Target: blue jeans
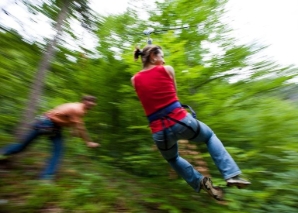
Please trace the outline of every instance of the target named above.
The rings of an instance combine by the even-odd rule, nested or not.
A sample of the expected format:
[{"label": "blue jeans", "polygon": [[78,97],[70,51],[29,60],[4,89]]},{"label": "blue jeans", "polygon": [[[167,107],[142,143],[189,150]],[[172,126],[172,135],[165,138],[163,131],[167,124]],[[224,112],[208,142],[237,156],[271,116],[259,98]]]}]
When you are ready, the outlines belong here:
[{"label": "blue jeans", "polygon": [[6,155],[10,155],[19,153],[23,151],[37,138],[42,135],[48,136],[51,141],[53,145],[52,155],[49,159],[46,167],[39,177],[42,179],[50,179],[54,175],[58,168],[59,163],[62,156],[63,146],[63,140],[61,130],[61,128],[55,125],[52,121],[47,118],[43,118],[37,120],[34,124],[30,132],[18,143],[9,145],[10,146],[5,147],[1,150],[1,154]]},{"label": "blue jeans", "polygon": [[[165,129],[166,133],[166,140],[165,140],[163,131],[158,132],[153,134],[153,138],[162,155],[168,162],[171,166],[195,191],[200,192],[200,182],[203,178],[203,175],[198,172],[188,161],[179,156],[178,149],[178,145],[177,141],[181,139],[188,139],[194,137],[194,132],[189,128],[178,123],[170,127]],[[237,175],[241,173],[240,169],[227,151],[224,147],[222,143],[208,126],[202,122],[198,121],[189,114],[183,119],[179,121],[183,122],[194,129],[192,130],[197,130],[199,125],[200,133],[191,141],[198,142],[202,142],[206,143],[209,152],[215,164],[221,173],[224,179],[228,179]]]}]

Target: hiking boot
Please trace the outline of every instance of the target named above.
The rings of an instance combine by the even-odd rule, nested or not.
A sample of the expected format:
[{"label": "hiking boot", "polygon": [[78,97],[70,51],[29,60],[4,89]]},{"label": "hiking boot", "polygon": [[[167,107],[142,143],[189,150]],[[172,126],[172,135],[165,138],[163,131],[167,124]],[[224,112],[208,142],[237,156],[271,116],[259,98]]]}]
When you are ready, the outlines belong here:
[{"label": "hiking boot", "polygon": [[228,187],[235,186],[240,189],[243,188],[244,188],[252,183],[246,180],[241,178],[238,175],[236,176],[226,180],[227,184]]},{"label": "hiking boot", "polygon": [[219,187],[213,186],[211,179],[209,177],[205,177],[201,180],[200,184],[201,188],[209,194],[210,196],[219,201],[223,200],[223,190]]}]

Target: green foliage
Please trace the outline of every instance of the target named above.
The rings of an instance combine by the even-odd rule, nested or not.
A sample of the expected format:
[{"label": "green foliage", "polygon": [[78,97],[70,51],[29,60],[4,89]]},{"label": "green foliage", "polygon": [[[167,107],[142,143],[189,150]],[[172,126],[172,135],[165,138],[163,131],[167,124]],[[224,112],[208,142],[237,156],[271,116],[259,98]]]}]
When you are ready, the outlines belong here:
[{"label": "green foliage", "polygon": [[1,87],[0,94],[0,99],[2,107],[0,109],[0,117],[2,126],[1,130],[10,131],[8,132],[12,133],[10,130],[15,126],[17,121],[17,117],[22,109],[25,102],[28,90],[28,83],[30,83],[34,74],[32,70],[36,65],[39,58],[38,54],[40,50],[36,44],[29,44],[21,40],[21,36],[12,31],[10,32],[2,32],[1,30],[0,35],[1,50],[0,53],[0,83]]},{"label": "green foliage", "polygon": [[[53,206],[57,211],[68,212],[234,212],[295,212],[297,208],[297,173],[295,167],[297,160],[297,103],[287,98],[296,95],[296,86],[288,81],[297,75],[297,69],[292,67],[282,67],[271,61],[260,60],[254,63],[251,59],[258,50],[254,47],[246,45],[236,45],[235,39],[228,37],[228,28],[219,21],[224,2],[214,0],[194,2],[177,0],[158,3],[156,11],[150,11],[149,22],[138,20],[135,11],[129,10],[123,14],[97,18],[98,55],[90,57],[88,50],[73,51],[60,46],[46,81],[45,93],[40,103],[40,113],[65,102],[79,101],[82,94],[90,94],[98,97],[98,105],[86,115],[85,120],[92,139],[101,143],[101,148],[94,150],[88,149],[80,139],[76,139],[65,133],[66,146],[65,163],[60,172],[57,185],[50,186],[23,183],[23,180],[32,178],[37,171],[24,172],[32,166],[40,167],[37,153],[45,154],[45,143],[38,144],[33,150],[32,155],[15,164],[23,165],[13,169],[10,174],[2,173],[4,182],[0,183],[2,196],[11,201],[4,207],[8,213],[21,209],[25,212],[39,212]],[[145,46],[145,38],[141,33],[149,25],[160,29],[188,25],[190,29],[176,30],[152,35],[153,41],[164,49],[166,63],[173,66],[175,70],[179,97],[182,103],[191,105],[195,110],[199,119],[210,126],[222,141],[244,173],[252,182],[252,186],[244,190],[226,188],[226,203],[222,204],[216,203],[203,193],[197,194],[180,178],[168,179],[169,166],[154,147],[148,123],[141,105],[130,82],[130,78],[141,69],[141,63],[133,61],[132,54],[135,45]],[[24,107],[29,87],[42,50],[39,45],[26,43],[15,31],[0,32],[1,49],[0,60],[0,92],[1,146],[8,144],[12,139],[11,135],[19,119],[20,111]],[[216,184],[225,184],[210,158],[203,144],[198,146]],[[42,11],[52,18],[57,17],[58,11],[54,4],[60,5],[61,1],[50,1],[53,5],[44,3]],[[88,6],[82,1],[75,1],[80,3],[72,11],[71,15],[76,15],[78,8]],[[13,199],[14,195],[18,198],[18,202]],[[17,184],[11,180],[20,180]]]}]

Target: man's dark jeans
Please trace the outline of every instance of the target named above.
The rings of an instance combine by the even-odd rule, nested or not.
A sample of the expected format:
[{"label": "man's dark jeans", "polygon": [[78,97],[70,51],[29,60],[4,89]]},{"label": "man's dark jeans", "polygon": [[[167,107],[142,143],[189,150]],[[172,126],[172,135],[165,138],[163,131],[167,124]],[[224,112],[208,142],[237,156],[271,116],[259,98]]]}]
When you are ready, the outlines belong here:
[{"label": "man's dark jeans", "polygon": [[1,154],[5,155],[9,155],[16,154],[20,152],[25,150],[36,138],[43,135],[48,136],[51,141],[53,145],[52,156],[48,160],[46,167],[39,177],[42,179],[51,179],[57,170],[60,161],[62,156],[63,148],[63,140],[62,135],[61,128],[53,123],[51,120],[46,117],[42,116],[33,124],[32,128],[28,134],[18,143],[10,145],[1,150]]}]

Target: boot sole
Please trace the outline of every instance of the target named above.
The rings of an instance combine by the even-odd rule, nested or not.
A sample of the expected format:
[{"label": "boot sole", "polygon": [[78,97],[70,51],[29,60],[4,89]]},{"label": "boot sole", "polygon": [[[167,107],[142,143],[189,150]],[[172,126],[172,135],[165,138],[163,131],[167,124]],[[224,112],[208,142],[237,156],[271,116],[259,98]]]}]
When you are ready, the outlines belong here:
[{"label": "boot sole", "polygon": [[227,186],[230,187],[236,186],[238,189],[242,189],[248,187],[246,186],[252,185],[250,183],[244,184],[246,183],[227,183]]},{"label": "boot sole", "polygon": [[221,191],[222,196],[221,197],[217,197],[217,195],[213,195],[215,194],[212,192],[212,195],[208,193],[208,194],[214,198],[215,199],[219,201],[223,201],[224,200],[223,197],[223,193],[224,193],[222,189],[219,187],[214,187],[213,185],[213,189],[215,189],[217,191]]},{"label": "boot sole", "polygon": [[[202,189],[207,192],[210,196],[219,201],[223,201],[223,191],[220,187],[216,186],[213,186],[213,184],[210,178],[208,178],[208,180],[211,184],[211,188],[209,188],[209,186],[204,183],[203,184],[205,189]],[[219,198],[217,194],[218,194],[219,190],[221,195],[221,197],[219,194]]]}]

